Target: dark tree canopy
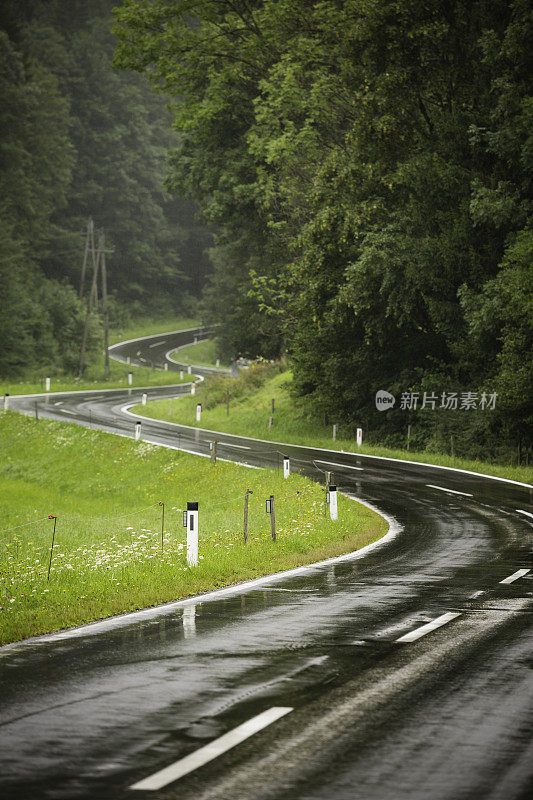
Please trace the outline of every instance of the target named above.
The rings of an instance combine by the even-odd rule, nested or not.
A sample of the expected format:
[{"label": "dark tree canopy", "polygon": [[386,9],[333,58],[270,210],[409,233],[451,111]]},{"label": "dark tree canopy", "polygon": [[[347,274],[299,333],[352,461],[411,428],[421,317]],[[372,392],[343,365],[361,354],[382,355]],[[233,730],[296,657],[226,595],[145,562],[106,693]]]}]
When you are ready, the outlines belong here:
[{"label": "dark tree canopy", "polygon": [[531,435],[531,231],[532,121],[531,70],[532,12],[527,0],[481,0],[423,3],[418,0],[348,0],[338,3],[297,0],[125,0],[116,12],[119,66],[144,73],[173,98],[174,126],[180,137],[173,159],[172,184],[184,195],[195,199],[218,229],[213,257],[215,272],[205,300],[212,318],[222,323],[225,351],[268,355],[288,350],[297,392],[313,415],[325,411],[346,424],[362,423],[383,440],[404,442],[406,423],[415,419],[399,409],[380,415],[373,404],[376,390],[463,390],[498,392],[499,400],[494,413],[416,416],[427,435],[436,436],[432,420],[438,419],[444,436],[456,424],[473,443],[471,453],[487,454],[496,437],[510,443]]}]

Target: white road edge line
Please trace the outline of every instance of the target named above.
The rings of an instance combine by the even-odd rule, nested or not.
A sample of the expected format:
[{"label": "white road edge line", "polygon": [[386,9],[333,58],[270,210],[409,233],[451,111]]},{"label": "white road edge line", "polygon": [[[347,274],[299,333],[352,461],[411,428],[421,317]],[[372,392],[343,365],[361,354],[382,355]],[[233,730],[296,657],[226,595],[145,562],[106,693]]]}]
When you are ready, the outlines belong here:
[{"label": "white road edge line", "polygon": [[352,466],[350,465],[327,461],[319,459],[314,460],[318,463],[328,464],[327,465],[341,468],[362,471],[364,471],[364,468],[356,466]]},{"label": "white road edge line", "polygon": [[533,513],[520,509],[516,509],[516,512],[532,518],[533,518]]},{"label": "white road edge line", "polygon": [[[423,462],[373,455],[365,453],[356,453],[349,451],[336,451],[321,447],[298,444],[294,442],[281,442],[274,440],[268,440],[236,434],[227,434],[235,438],[258,442],[262,444],[278,445],[282,447],[296,447],[301,450],[311,450],[315,452],[323,452],[329,454],[341,453],[362,459],[367,458],[382,461],[391,461],[398,465],[409,464],[460,473],[469,476],[473,475],[482,478],[525,487],[529,489],[533,488],[533,484],[526,483],[475,471]],[[205,433],[221,434],[225,432],[177,423],[163,421],[166,425],[194,430],[200,430]],[[140,414],[134,413],[128,410],[135,404],[123,406],[123,413],[133,417],[144,419],[153,419]],[[32,397],[35,395],[27,395],[24,397]]]},{"label": "white road edge line", "polygon": [[400,642],[412,642],[420,638],[438,628],[446,624],[461,615],[459,612],[447,612],[428,623],[402,636],[395,641]]},{"label": "white road edge line", "polygon": [[501,584],[510,584],[529,573],[531,569],[521,569],[504,579],[499,582]]},{"label": "white road edge line", "polygon": [[157,337],[173,335],[179,333],[186,333],[194,331],[201,331],[204,329],[200,326],[196,326],[191,328],[175,330],[136,338],[115,343],[109,346],[109,350],[119,347],[126,344],[131,344],[137,342],[143,341],[147,339],[152,339]]},{"label": "white road edge line", "polygon": [[[211,454],[205,454],[168,444],[143,438],[142,437],[141,441],[151,444],[182,452],[196,456],[207,458],[211,458]],[[230,459],[226,459],[218,456],[216,460],[233,464],[237,466],[242,466],[253,469],[263,469],[260,467],[242,462],[236,462]]]},{"label": "white road edge line", "polygon": [[151,349],[155,347],[160,346],[166,343],[167,340],[165,338],[164,340],[156,342],[156,343],[149,345],[150,350]]},{"label": "white road edge line", "polygon": [[136,790],[154,791],[162,788],[213,760],[292,711],[293,707],[273,707],[254,717],[196,751],[148,777],[134,784],[130,788]]},{"label": "white road edge line", "polygon": [[426,484],[427,487],[432,488],[443,491],[458,495],[468,496],[469,497],[473,497],[473,494],[459,491],[450,489],[448,488],[430,484]]}]

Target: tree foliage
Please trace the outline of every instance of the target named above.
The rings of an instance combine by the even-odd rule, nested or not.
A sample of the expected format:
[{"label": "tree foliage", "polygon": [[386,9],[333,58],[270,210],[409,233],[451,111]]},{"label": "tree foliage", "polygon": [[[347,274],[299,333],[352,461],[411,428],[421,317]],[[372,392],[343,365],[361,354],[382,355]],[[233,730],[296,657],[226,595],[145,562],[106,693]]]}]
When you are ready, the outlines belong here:
[{"label": "tree foliage", "polygon": [[[155,96],[143,77],[114,70],[111,63],[116,40],[111,33],[113,0],[5,0],[0,19],[0,189],[2,295],[0,373],[11,374],[41,361],[68,369],[77,362],[85,306],[76,301],[88,215],[106,231],[107,247],[114,252],[108,258],[108,285],[117,305],[145,313],[189,310],[199,295],[209,262],[203,252],[211,240],[195,219],[192,205],[172,196],[164,188],[167,152],[175,140],[164,98]],[[91,341],[96,347],[98,330],[96,325]]]},{"label": "tree foliage", "polygon": [[[173,158],[173,186],[200,203],[206,217],[218,226],[215,277],[206,299],[213,318],[223,322],[225,347],[251,355],[288,348],[298,391],[313,413],[324,412],[348,424],[361,423],[378,437],[403,442],[409,416],[397,409],[386,414],[375,412],[375,391],[496,390],[501,397],[493,414],[456,415],[458,428],[470,429],[471,453],[487,454],[497,435],[510,443],[531,433],[531,318],[530,309],[532,129],[531,62],[532,14],[528,0],[439,0],[429,4],[414,0],[346,0],[342,3],[302,0],[125,0],[117,11],[118,65],[143,72],[173,98],[174,125],[181,137]],[[415,420],[432,438],[435,417],[419,415]]]}]

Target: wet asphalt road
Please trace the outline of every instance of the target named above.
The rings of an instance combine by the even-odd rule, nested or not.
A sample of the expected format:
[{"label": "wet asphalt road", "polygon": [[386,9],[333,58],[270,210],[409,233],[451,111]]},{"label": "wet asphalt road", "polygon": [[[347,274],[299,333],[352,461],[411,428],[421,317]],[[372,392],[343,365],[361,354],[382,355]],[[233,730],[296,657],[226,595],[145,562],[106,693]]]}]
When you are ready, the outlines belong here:
[{"label": "wet asphalt road", "polygon": [[[220,435],[219,456],[258,466],[278,466],[280,450],[290,455],[292,466],[318,480],[331,468],[340,489],[371,503],[395,520],[392,537],[362,558],[337,562],[285,579],[236,590],[218,599],[203,598],[0,649],[2,685],[0,795],[4,798],[165,798],[239,800],[279,799],[452,800],[480,798],[524,800],[533,796],[533,679],[532,572],[503,585],[500,581],[532,566],[532,488],[426,466]],[[12,399],[11,407],[32,414],[37,400],[40,414],[133,436],[135,420],[124,408],[140,401],[140,390]],[[156,791],[132,790],[130,786],[209,743],[272,706],[294,710],[217,759]],[[142,439],[205,454],[214,434],[143,419]],[[115,357],[160,366],[169,350],[192,339],[194,330],[115,347]],[[445,625],[413,641],[397,640],[445,614],[458,614]],[[149,398],[178,394],[187,388],[148,390]]]}]

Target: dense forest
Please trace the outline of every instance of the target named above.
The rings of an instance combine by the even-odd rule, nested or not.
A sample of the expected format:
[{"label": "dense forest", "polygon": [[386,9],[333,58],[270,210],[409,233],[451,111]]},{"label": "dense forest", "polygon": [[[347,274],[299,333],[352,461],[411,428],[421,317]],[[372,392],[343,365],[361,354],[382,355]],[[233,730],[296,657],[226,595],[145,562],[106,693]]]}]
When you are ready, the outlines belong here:
[{"label": "dense forest", "polygon": [[[124,0],[116,12],[117,67],[146,74],[158,90],[170,96],[178,145],[172,149],[170,183],[176,192],[199,203],[205,220],[216,229],[213,276],[204,298],[209,318],[222,323],[221,346],[224,354],[275,357],[287,352],[293,370],[295,391],[310,414],[365,427],[371,439],[403,444],[410,425],[415,443],[447,447],[454,432],[470,455],[496,456],[530,444],[532,425],[532,231],[533,99],[531,91],[533,24],[529,0],[338,0]],[[395,395],[395,407],[381,414],[374,402],[379,389]]]},{"label": "dense forest", "polygon": [[[96,230],[104,229],[106,237],[108,281],[111,297],[111,322],[122,322],[129,316],[193,311],[210,265],[204,251],[211,239],[195,219],[195,208],[164,190],[167,153],[176,140],[165,98],[156,95],[144,77],[116,70],[111,64],[116,41],[111,31],[113,0],[4,0],[0,13],[0,129],[0,376],[15,376],[37,363],[72,371],[77,367],[86,306],[78,297],[88,218],[92,216]],[[98,319],[93,316],[90,344],[93,351],[102,344]]]}]

